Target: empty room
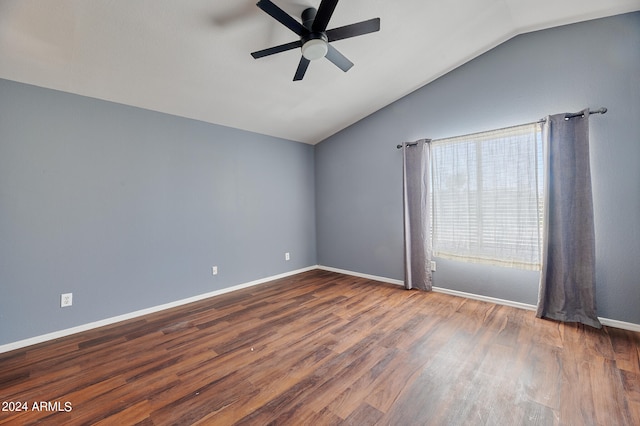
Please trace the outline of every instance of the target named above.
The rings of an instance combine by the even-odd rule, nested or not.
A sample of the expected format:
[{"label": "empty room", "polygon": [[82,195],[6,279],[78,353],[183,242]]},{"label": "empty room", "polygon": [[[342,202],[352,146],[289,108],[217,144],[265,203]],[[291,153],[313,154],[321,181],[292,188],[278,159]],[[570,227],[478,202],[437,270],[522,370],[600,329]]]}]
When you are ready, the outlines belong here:
[{"label": "empty room", "polygon": [[329,0],[149,1],[0,0],[0,425],[195,425],[639,425],[640,415],[640,0],[625,0],[398,2]]}]

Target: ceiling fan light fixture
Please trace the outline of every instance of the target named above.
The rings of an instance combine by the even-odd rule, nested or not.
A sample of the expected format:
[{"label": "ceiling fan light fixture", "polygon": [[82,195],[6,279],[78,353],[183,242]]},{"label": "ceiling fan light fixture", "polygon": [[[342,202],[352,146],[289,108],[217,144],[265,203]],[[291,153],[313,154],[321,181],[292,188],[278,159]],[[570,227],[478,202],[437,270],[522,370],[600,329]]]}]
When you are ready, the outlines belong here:
[{"label": "ceiling fan light fixture", "polygon": [[325,57],[328,51],[328,44],[326,40],[320,39],[312,39],[305,42],[302,47],[302,55],[307,59],[311,61],[319,59]]}]

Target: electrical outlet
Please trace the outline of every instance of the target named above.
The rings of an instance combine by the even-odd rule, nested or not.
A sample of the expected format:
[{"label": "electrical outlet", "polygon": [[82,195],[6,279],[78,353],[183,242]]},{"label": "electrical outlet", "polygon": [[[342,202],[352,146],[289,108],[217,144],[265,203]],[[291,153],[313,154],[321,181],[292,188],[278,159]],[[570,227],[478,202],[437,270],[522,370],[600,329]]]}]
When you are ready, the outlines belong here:
[{"label": "electrical outlet", "polygon": [[212,269],[212,275],[217,275],[218,273],[218,268],[217,266],[213,266]]},{"label": "electrical outlet", "polygon": [[61,294],[61,298],[60,307],[67,307],[72,306],[72,297],[73,297],[72,293],[64,293],[66,294]]},{"label": "electrical outlet", "polygon": [[430,263],[431,271],[436,271],[436,261],[431,261]]},{"label": "electrical outlet", "polygon": [[287,252],[285,254],[285,261],[289,261],[290,259],[290,254],[291,253]]}]

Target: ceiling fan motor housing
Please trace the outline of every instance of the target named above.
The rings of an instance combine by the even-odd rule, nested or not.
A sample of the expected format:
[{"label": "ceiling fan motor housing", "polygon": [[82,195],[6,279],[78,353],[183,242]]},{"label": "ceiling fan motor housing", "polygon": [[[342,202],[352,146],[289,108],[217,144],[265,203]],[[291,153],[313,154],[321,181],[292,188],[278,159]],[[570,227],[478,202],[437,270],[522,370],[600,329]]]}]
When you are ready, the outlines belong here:
[{"label": "ceiling fan motor housing", "polygon": [[302,47],[302,55],[307,59],[311,61],[325,57],[328,51],[328,38],[324,32],[316,32],[312,31],[312,27],[317,11],[315,8],[310,7],[304,10],[301,16],[304,27],[309,30],[309,33],[303,36],[301,40],[303,44]]}]

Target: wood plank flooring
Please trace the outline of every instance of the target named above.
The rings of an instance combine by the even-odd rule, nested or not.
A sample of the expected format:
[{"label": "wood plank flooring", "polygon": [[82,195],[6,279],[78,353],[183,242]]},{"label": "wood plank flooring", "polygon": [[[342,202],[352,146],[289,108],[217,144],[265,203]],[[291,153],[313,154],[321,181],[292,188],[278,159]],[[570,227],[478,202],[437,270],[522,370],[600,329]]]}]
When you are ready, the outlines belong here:
[{"label": "wood plank flooring", "polygon": [[27,402],[27,411],[0,411],[0,424],[223,425],[339,425],[640,425],[640,333],[605,327],[601,330],[537,319],[533,312],[435,293],[425,293],[354,277],[316,270],[184,306],[0,355],[0,408],[16,410],[15,402]]}]

